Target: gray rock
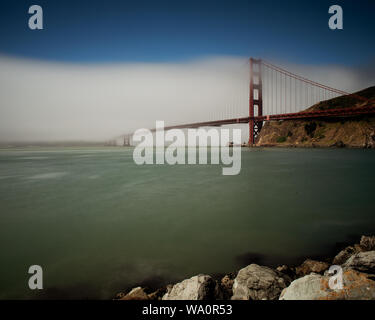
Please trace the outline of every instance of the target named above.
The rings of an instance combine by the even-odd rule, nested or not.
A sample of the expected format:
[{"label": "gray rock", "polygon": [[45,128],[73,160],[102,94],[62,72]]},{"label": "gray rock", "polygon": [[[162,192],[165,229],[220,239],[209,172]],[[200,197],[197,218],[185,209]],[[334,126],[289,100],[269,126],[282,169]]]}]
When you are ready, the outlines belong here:
[{"label": "gray rock", "polygon": [[375,251],[368,251],[366,252],[360,252],[350,257],[342,266],[345,269],[352,269],[368,273],[375,273]]},{"label": "gray rock", "polygon": [[201,300],[220,299],[222,298],[220,290],[218,284],[208,275],[203,275],[201,274],[188,279],[174,285],[171,290],[166,293],[161,300]]},{"label": "gray rock", "polygon": [[305,276],[294,281],[285,289],[283,291],[280,296],[280,300],[375,300],[375,281],[371,280],[367,274],[360,273],[354,270],[349,269],[343,272],[343,288],[335,290],[330,289],[329,282],[330,277],[312,273],[312,274]]},{"label": "gray rock", "polygon": [[287,285],[286,280],[278,273],[267,267],[260,266],[255,264],[252,264],[240,270],[234,281],[233,288],[233,293],[232,300],[271,300],[278,299],[281,292]]},{"label": "gray rock", "polygon": [[375,250],[375,236],[362,236],[360,242],[360,247],[365,251],[370,251]]},{"label": "gray rock", "polygon": [[320,298],[328,297],[328,293],[321,289],[321,285],[323,277],[318,274],[310,273],[312,274],[307,275],[303,277],[293,281],[290,286],[283,290],[280,296],[279,300],[314,300]]}]

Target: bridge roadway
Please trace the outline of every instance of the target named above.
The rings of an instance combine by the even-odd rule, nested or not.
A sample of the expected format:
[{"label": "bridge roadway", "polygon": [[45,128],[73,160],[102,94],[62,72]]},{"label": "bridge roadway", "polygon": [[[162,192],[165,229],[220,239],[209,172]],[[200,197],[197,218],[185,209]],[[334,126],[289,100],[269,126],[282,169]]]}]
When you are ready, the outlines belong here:
[{"label": "bridge roadway", "polygon": [[[255,121],[288,120],[308,119],[317,118],[321,118],[350,117],[371,114],[375,114],[375,104],[372,103],[363,107],[341,108],[337,108],[333,109],[312,111],[305,111],[294,113],[279,114],[248,117],[236,118],[220,120],[201,122],[191,123],[178,125],[168,126],[164,127],[164,130],[176,129],[191,128],[195,128],[211,126],[219,126],[232,124],[249,123],[251,119]],[[155,128],[150,131],[156,131]]]}]

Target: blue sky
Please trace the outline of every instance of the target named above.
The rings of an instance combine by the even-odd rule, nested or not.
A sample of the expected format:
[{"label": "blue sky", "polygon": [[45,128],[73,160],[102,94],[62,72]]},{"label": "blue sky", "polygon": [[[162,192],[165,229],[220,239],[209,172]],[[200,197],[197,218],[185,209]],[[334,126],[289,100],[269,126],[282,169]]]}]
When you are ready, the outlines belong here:
[{"label": "blue sky", "polygon": [[[251,56],[282,60],[297,63],[316,64],[365,65],[374,60],[375,42],[374,1],[270,1],[266,0],[258,1],[126,1],[104,0],[83,1],[3,0],[0,4],[0,55],[23,57],[43,60],[80,63],[155,62],[175,62],[195,59],[205,56]],[[344,12],[344,30],[331,31],[328,27],[328,7],[333,4],[341,4]],[[28,9],[33,3],[42,6],[44,13],[44,30],[30,30],[27,25],[29,16]]]}]

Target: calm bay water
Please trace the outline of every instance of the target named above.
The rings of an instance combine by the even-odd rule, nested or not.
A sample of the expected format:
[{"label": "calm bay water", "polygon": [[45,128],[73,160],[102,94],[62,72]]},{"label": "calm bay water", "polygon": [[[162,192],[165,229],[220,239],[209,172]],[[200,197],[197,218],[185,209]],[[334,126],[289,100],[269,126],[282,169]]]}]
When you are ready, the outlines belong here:
[{"label": "calm bay water", "polygon": [[[133,163],[132,148],[72,148],[28,149],[0,150],[0,298],[112,298],[116,292],[138,284],[158,285],[182,279],[200,273],[212,274],[230,272],[256,259],[266,263],[290,263],[303,256],[319,254],[329,251],[334,243],[347,240],[348,236],[375,232],[375,168],[375,150],[317,149],[258,149],[242,151],[242,169],[238,176],[222,176],[220,165],[154,165],[138,166]],[[41,265],[44,272],[44,289],[40,292],[30,291],[27,286],[29,265]]]}]

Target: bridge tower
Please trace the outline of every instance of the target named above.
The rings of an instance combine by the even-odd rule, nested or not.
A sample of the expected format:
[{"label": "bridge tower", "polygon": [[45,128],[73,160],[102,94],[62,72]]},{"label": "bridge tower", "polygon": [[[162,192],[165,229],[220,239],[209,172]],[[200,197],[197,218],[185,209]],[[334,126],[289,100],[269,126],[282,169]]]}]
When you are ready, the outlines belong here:
[{"label": "bridge tower", "polygon": [[[262,86],[261,67],[261,60],[259,59],[250,58],[250,77],[249,112],[249,145],[253,145],[255,143],[256,139],[259,134],[262,127],[263,121],[254,121],[254,116],[263,116]],[[254,113],[256,108],[257,114]]]}]

